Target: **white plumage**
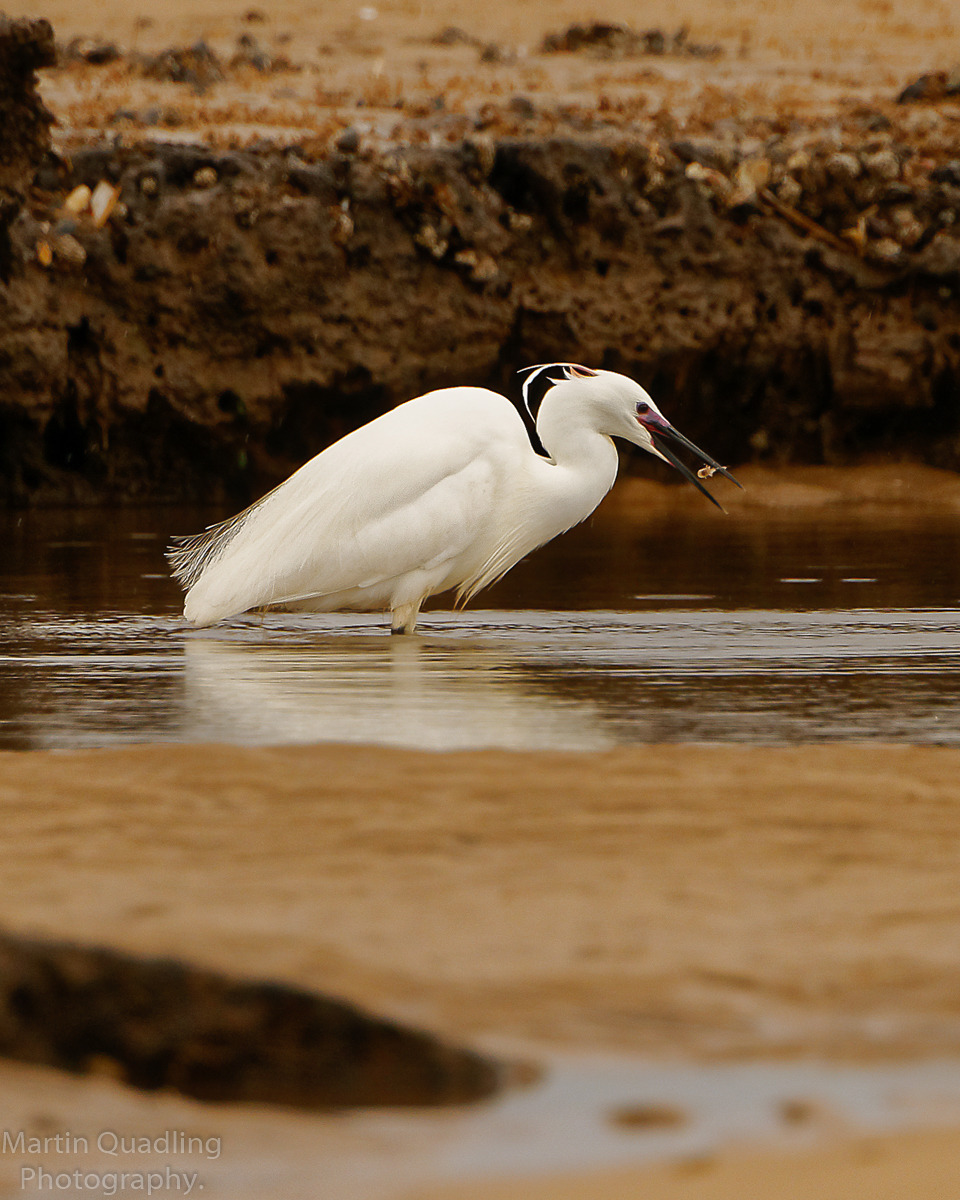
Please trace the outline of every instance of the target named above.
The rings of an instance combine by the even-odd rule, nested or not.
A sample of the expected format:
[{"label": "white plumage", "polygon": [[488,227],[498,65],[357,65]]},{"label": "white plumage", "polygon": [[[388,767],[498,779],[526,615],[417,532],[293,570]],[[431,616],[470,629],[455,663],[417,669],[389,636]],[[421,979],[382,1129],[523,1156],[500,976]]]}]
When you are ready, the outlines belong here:
[{"label": "white plumage", "polygon": [[184,617],[198,627],[250,610],[273,606],[305,610],[390,610],[394,632],[413,632],[421,604],[428,597],[456,587],[458,600],[466,600],[502,575],[528,553],[589,516],[613,484],[619,460],[611,438],[619,436],[672,463],[704,492],[698,480],[662,443],[663,436],[677,440],[730,479],[729,473],[671,428],[641,386],[621,375],[563,363],[528,369],[523,399],[535,381],[549,385],[536,418],[537,432],[549,458],[535,453],[519,412],[506,398],[484,388],[462,387],[437,390],[403,404],[331,445],[244,512],[198,535],[177,539],[168,554],[175,575],[187,589]]}]

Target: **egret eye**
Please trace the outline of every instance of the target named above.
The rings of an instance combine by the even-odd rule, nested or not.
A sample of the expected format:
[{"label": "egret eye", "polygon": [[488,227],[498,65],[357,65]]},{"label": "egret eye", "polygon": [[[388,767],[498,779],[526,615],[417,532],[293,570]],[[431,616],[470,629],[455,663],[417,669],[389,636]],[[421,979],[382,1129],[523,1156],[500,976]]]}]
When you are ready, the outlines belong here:
[{"label": "egret eye", "polygon": [[650,411],[650,406],[648,402],[643,401],[636,404],[636,411],[638,415],[647,415]]}]

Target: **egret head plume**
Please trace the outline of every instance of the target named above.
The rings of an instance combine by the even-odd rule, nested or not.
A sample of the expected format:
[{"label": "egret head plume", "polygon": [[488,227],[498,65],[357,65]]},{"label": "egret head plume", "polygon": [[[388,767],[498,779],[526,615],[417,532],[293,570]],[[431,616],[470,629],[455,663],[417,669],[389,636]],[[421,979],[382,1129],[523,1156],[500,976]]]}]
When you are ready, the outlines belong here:
[{"label": "egret head plume", "polygon": [[522,397],[525,408],[531,419],[535,421],[539,404],[547,390],[556,384],[565,380],[595,377],[599,374],[596,370],[578,364],[561,362],[562,363],[542,364],[523,368],[516,373],[525,376],[522,385]]}]

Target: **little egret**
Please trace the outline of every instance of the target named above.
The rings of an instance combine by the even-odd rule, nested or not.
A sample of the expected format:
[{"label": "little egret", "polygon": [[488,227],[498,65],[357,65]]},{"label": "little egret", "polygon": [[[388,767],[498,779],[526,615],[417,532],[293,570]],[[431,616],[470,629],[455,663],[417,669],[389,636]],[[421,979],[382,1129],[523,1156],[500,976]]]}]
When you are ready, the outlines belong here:
[{"label": "little egret", "polygon": [[431,596],[456,587],[458,604],[501,577],[524,556],[591,515],[615,481],[619,459],[612,438],[621,437],[671,464],[716,504],[698,478],[666,445],[669,438],[708,464],[700,474],[733,476],[670,425],[644,389],[624,375],[562,362],[524,369],[523,400],[533,418],[531,387],[546,388],[534,423],[546,456],[535,452],[520,413],[506,397],[478,387],[456,387],[434,391],[402,404],[331,445],[245,511],[196,535],[176,539],[168,554],[175,576],[186,589],[184,616],[199,628],[250,610],[271,607],[313,611],[390,610],[393,633],[413,633],[422,603]]}]

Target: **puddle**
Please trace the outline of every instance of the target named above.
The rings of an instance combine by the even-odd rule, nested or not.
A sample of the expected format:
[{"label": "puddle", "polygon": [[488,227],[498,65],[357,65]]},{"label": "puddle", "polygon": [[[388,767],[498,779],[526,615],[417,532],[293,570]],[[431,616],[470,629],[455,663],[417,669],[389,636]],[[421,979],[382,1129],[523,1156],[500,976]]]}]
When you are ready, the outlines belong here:
[{"label": "puddle", "polygon": [[[824,1062],[728,1064],[656,1064],[602,1057],[548,1056],[549,1068],[543,1083],[458,1118],[456,1132],[435,1159],[435,1171],[452,1177],[517,1176],[708,1156],[734,1144],[767,1143],[809,1144],[826,1134],[890,1132],[912,1126],[947,1124],[960,1121],[960,1063],[943,1061],[877,1066],[841,1066]],[[672,1120],[631,1126],[623,1116],[637,1110],[669,1112]]]}]

